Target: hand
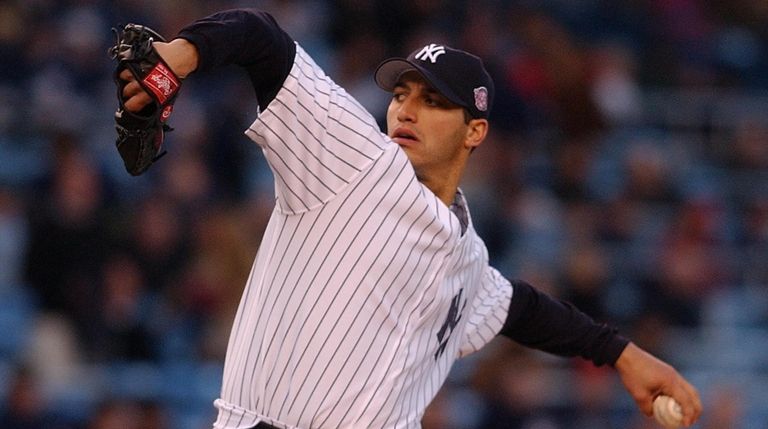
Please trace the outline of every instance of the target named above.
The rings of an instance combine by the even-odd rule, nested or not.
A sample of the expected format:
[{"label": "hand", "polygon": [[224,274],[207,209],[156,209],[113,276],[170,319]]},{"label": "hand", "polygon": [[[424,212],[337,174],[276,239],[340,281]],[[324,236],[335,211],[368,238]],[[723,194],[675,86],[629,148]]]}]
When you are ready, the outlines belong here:
[{"label": "hand", "polygon": [[615,365],[624,385],[643,413],[648,416],[653,416],[653,399],[662,394],[673,397],[681,406],[683,414],[683,422],[687,428],[695,423],[702,411],[702,404],[697,390],[688,382],[671,366],[643,350],[631,342],[621,354]]},{"label": "hand", "polygon": [[[167,43],[163,42],[153,42],[153,46],[157,52],[179,78],[185,78],[197,68],[198,64],[198,53],[196,47],[187,40],[178,38]],[[151,98],[143,89],[129,70],[125,69],[119,75],[120,79],[129,82],[123,89],[124,104],[126,109],[132,112],[138,112],[144,107],[152,102]]]}]

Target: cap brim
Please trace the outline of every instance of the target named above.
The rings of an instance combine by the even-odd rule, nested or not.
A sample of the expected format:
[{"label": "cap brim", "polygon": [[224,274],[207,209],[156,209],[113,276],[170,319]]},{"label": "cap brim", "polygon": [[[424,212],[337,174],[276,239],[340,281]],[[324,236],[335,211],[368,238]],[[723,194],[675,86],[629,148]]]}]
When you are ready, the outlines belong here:
[{"label": "cap brim", "polygon": [[378,86],[384,90],[390,92],[394,90],[396,85],[404,73],[411,71],[416,71],[433,87],[450,101],[460,106],[466,107],[461,99],[450,90],[448,86],[438,79],[430,72],[416,63],[411,62],[403,58],[390,58],[379,65],[374,75],[374,78]]},{"label": "cap brim", "polygon": [[401,58],[390,58],[379,65],[374,75],[375,81],[379,87],[386,91],[393,91],[402,74],[408,71],[421,71],[416,68],[416,66],[405,59]]}]

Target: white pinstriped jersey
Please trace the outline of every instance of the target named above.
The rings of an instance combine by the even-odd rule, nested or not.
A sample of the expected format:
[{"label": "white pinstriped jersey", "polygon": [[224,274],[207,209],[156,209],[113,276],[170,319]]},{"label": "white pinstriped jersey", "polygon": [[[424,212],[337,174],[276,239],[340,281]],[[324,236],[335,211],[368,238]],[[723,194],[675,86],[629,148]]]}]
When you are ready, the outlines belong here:
[{"label": "white pinstriped jersey", "polygon": [[[487,249],[469,222],[463,235],[459,218],[428,189],[419,183],[405,153],[380,131],[373,117],[321,70],[299,46],[294,65],[278,95],[245,133],[261,147],[274,173],[277,200],[238,310],[228,346],[221,397],[215,403],[220,412],[214,428],[249,428],[260,420],[285,428],[418,428],[424,411],[444,381],[454,360],[483,346],[498,333],[506,317],[512,292],[511,284],[488,265]],[[459,194],[459,205],[467,204]]]}]

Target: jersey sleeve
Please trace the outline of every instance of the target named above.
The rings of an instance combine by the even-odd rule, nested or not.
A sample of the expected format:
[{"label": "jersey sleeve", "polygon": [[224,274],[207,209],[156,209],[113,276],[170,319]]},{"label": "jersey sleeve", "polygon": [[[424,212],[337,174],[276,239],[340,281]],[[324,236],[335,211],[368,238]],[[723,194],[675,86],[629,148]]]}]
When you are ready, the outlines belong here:
[{"label": "jersey sleeve", "polygon": [[510,282],[495,269],[488,266],[483,275],[481,286],[471,304],[470,317],[466,327],[464,340],[459,350],[459,356],[463,357],[478,350],[498,335],[506,319],[513,291]]},{"label": "jersey sleeve", "polygon": [[261,147],[274,174],[277,205],[286,214],[297,214],[317,207],[327,202],[354,181],[356,177],[379,157],[390,142],[380,130],[374,118],[351,96],[323,72],[303,49],[297,45],[294,64],[281,89],[265,111],[261,112],[246,134]]}]

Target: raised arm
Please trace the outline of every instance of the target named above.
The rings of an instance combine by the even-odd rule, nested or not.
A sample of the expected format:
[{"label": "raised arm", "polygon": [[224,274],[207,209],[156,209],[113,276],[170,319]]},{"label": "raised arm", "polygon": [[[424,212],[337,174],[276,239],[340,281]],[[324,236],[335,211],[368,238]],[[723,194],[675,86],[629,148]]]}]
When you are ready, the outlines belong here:
[{"label": "raised arm", "polygon": [[[292,38],[280,28],[270,14],[253,9],[235,9],[219,12],[193,22],[182,29],[176,38],[167,43],[155,42],[154,47],[167,63],[179,77],[185,78],[197,70],[208,71],[229,65],[240,65],[248,74],[254,87],[259,105],[262,110],[272,101],[290,72],[296,52],[296,48]],[[137,83],[133,82],[126,86],[123,94],[126,98],[125,107],[132,111],[137,111],[150,102],[150,98]],[[127,81],[134,80],[130,73],[123,73],[120,77]]]},{"label": "raised arm", "polygon": [[262,110],[272,101],[291,70],[296,52],[296,47],[293,40],[276,22],[270,14],[254,9],[233,9],[220,12],[195,21],[181,30],[178,37],[191,43],[196,47],[199,59],[197,69],[203,71],[213,70],[231,64],[243,67],[249,75]]}]

